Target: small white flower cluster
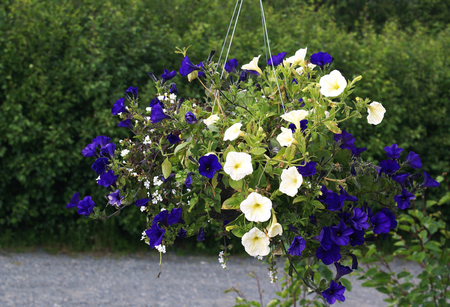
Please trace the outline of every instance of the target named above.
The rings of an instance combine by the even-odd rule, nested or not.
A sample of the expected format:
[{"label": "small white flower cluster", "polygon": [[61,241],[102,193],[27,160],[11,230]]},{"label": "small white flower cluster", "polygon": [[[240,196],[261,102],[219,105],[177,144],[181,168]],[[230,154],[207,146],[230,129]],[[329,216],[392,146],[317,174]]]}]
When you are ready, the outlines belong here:
[{"label": "small white flower cluster", "polygon": [[121,154],[122,157],[125,157],[130,151],[127,149],[123,149],[120,154]]},{"label": "small white flower cluster", "polygon": [[166,249],[165,245],[161,245],[161,244],[154,247],[161,253],[166,253]]},{"label": "small white flower cluster", "polygon": [[145,145],[150,145],[151,143],[150,137],[148,135],[144,138],[143,143]]},{"label": "small white flower cluster", "polygon": [[163,184],[163,181],[158,178],[160,177],[156,176],[153,178],[153,183],[155,186],[159,186]]},{"label": "small white flower cluster", "polygon": [[270,270],[268,273],[268,274],[270,278],[270,283],[273,283],[277,281],[278,279],[276,275],[275,275],[273,271]]},{"label": "small white flower cluster", "polygon": [[158,202],[162,202],[163,200],[163,199],[159,191],[157,189],[152,195],[152,202],[153,204],[157,204]]},{"label": "small white flower cluster", "polygon": [[146,107],[146,111],[149,112],[151,112],[152,108],[150,107]]},{"label": "small white flower cluster", "polygon": [[150,187],[150,183],[151,183],[147,178],[144,183],[144,185],[148,190]]},{"label": "small white flower cluster", "polygon": [[141,206],[140,209],[141,212],[145,212],[146,210],[146,206]]},{"label": "small white flower cluster", "polygon": [[[141,241],[145,239],[147,236],[145,232],[145,230],[144,230],[141,235],[142,235],[141,240]],[[142,208],[145,206],[141,207]]]},{"label": "small white flower cluster", "polygon": [[158,96],[158,100],[163,101],[170,101],[171,104],[172,102],[172,104],[176,102],[176,98],[177,98],[176,94],[173,93],[168,95],[167,93],[164,93],[164,95],[160,95]]},{"label": "small white flower cluster", "polygon": [[223,269],[226,269],[227,268],[224,257],[224,252],[222,251],[220,251],[218,260],[221,265]]}]

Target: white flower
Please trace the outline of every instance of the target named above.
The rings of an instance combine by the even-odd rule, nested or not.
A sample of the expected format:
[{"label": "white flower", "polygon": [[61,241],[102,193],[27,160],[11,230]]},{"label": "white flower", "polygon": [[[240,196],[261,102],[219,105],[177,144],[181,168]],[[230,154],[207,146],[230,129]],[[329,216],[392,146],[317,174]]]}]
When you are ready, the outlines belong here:
[{"label": "white flower", "polygon": [[292,145],[292,144],[295,140],[293,137],[292,129],[288,128],[281,127],[282,133],[278,135],[276,139],[281,144],[279,145],[288,147]]},{"label": "white flower", "polygon": [[261,75],[262,75],[262,71],[258,66],[258,61],[261,55],[257,56],[259,57],[254,57],[252,61],[250,63],[246,64],[241,67],[242,70],[252,70],[257,72]]},{"label": "white flower", "polygon": [[253,170],[251,159],[251,155],[246,153],[234,152],[229,152],[227,156],[224,168],[225,173],[229,175],[233,180],[237,181],[243,178],[247,175],[252,174]]},{"label": "white flower", "polygon": [[242,243],[244,247],[246,252],[251,256],[266,256],[270,253],[269,243],[270,243],[269,239],[264,232],[263,232],[256,227],[254,227],[247,233],[243,235],[242,239]]},{"label": "white flower", "polygon": [[152,143],[151,142],[149,135],[148,137],[148,135],[144,138],[143,143],[143,144],[147,145]]},{"label": "white flower", "polygon": [[321,88],[320,89],[321,94],[327,97],[334,97],[338,96],[343,93],[347,85],[347,81],[346,80],[338,70],[334,70],[329,74],[324,76],[320,79],[319,83]]},{"label": "white flower", "polygon": [[281,183],[279,189],[279,191],[289,196],[294,197],[297,193],[299,188],[303,181],[302,175],[298,172],[296,167],[290,167],[290,168],[283,170],[281,176]]},{"label": "white flower", "polygon": [[166,253],[166,249],[165,245],[161,245],[161,244],[154,247],[161,253]]},{"label": "white flower", "polygon": [[300,129],[300,121],[306,118],[307,115],[308,117],[308,111],[304,110],[295,110],[288,113],[281,115],[281,119],[282,118],[287,121],[296,125],[297,129]]},{"label": "white flower", "polygon": [[212,115],[203,121],[207,126],[212,125],[215,123],[219,120],[219,116],[218,116],[214,114],[215,115]]},{"label": "white flower", "polygon": [[226,140],[232,141],[238,138],[241,132],[242,123],[237,123],[235,124],[234,124],[225,131],[224,138],[223,140],[226,141],[228,141]]},{"label": "white flower", "polygon": [[288,58],[283,62],[289,63],[295,66],[303,62],[304,62],[305,57],[307,52],[307,48],[303,48],[305,49],[300,49],[297,51],[296,51],[295,55]]},{"label": "white flower", "polygon": [[125,149],[121,151],[121,156],[124,157],[130,152],[128,149]]},{"label": "white flower", "polygon": [[268,236],[272,238],[283,233],[283,231],[282,227],[277,221],[275,214],[272,214],[272,221],[269,228],[268,232]]},{"label": "white flower", "polygon": [[[303,74],[304,70],[303,67],[299,67],[296,69],[295,70],[299,75]],[[310,63],[308,63],[307,66],[310,70],[313,70],[317,65]]]},{"label": "white flower", "polygon": [[367,105],[368,110],[368,114],[367,118],[369,124],[378,125],[383,120],[384,114],[386,110],[382,105],[381,103],[373,101],[370,105]]},{"label": "white flower", "polygon": [[258,222],[263,222],[268,221],[271,215],[272,203],[270,199],[259,194],[255,192],[251,192],[245,200],[241,202],[240,206],[240,210],[245,214],[245,218],[249,221]]},{"label": "white flower", "polygon": [[169,99],[172,100],[176,100],[176,96],[177,98],[176,94],[173,93],[169,95]]},{"label": "white flower", "polygon": [[151,112],[152,108],[150,107],[146,107],[146,111],[149,112]]}]

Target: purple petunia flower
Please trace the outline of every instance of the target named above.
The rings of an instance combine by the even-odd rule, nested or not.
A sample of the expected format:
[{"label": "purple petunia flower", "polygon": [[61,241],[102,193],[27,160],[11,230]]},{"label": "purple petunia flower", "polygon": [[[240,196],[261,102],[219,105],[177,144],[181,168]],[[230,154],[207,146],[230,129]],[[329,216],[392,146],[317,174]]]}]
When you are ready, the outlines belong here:
[{"label": "purple petunia flower", "polygon": [[197,66],[193,64],[192,64],[188,56],[186,56],[182,61],[180,71],[179,69],[180,76],[181,74],[184,78],[185,77],[195,70],[199,70],[201,69]]},{"label": "purple petunia flower", "polygon": [[150,104],[149,107],[152,108],[157,104],[161,105],[162,108],[164,108],[164,104],[156,97],[153,99],[152,99]]},{"label": "purple petunia flower", "polygon": [[331,240],[331,235],[329,227],[325,226],[326,227],[323,227],[320,233],[316,238],[324,249],[325,250],[329,250],[334,243],[332,239]]},{"label": "purple petunia flower", "polygon": [[348,255],[352,257],[352,269],[354,270],[358,268],[358,263],[356,255],[352,254],[350,254]]},{"label": "purple petunia flower", "polygon": [[297,234],[299,234],[299,232],[298,228],[294,226],[291,224],[288,225],[288,230]]},{"label": "purple petunia flower", "polygon": [[355,140],[352,134],[349,133],[344,130],[342,130],[342,133],[334,135],[334,140],[338,143],[340,148],[343,149],[345,149],[352,150],[354,146],[354,142]]},{"label": "purple petunia flower", "polygon": [[152,249],[156,246],[161,245],[162,243],[163,237],[165,233],[166,230],[160,228],[158,224],[156,223],[154,223],[151,228],[145,231],[145,232],[149,239],[149,244]]},{"label": "purple petunia flower", "polygon": [[246,81],[248,77],[248,73],[246,71],[242,71],[239,77],[238,82],[238,83],[243,82],[245,82]]},{"label": "purple petunia flower", "polygon": [[101,155],[110,159],[114,158],[115,154],[116,144],[114,143],[110,143],[103,147],[102,146],[100,153]]},{"label": "purple petunia flower", "polygon": [[164,69],[164,73],[162,75],[161,73],[161,78],[166,82],[172,79],[177,75],[177,71],[175,70],[174,70],[170,72],[166,69]]},{"label": "purple petunia flower", "polygon": [[236,59],[230,59],[225,65],[225,70],[229,73],[234,72],[232,73],[237,73],[236,69],[238,66],[238,60]]},{"label": "purple petunia flower", "polygon": [[421,184],[420,188],[424,188],[427,187],[432,188],[440,186],[439,182],[438,182],[431,177],[427,172],[423,171],[424,178],[424,182]]},{"label": "purple petunia flower", "polygon": [[121,202],[123,199],[125,197],[120,195],[120,191],[118,188],[116,191],[108,195],[109,202],[108,203],[114,206],[119,207],[121,204]]},{"label": "purple petunia flower", "polygon": [[368,218],[367,214],[362,210],[360,208],[356,208],[356,206],[353,210],[353,216],[351,220],[352,222],[352,227],[357,230],[368,229],[369,227],[368,221],[367,223]]},{"label": "purple petunia flower", "polygon": [[353,229],[354,231],[349,237],[350,241],[350,245],[354,247],[355,246],[359,245],[363,245],[365,241],[364,238],[365,231],[363,230],[359,230]]},{"label": "purple petunia flower", "polygon": [[197,119],[195,115],[190,111],[188,111],[185,115],[185,119],[188,124],[193,124],[197,122]]},{"label": "purple petunia flower", "polygon": [[135,99],[139,98],[138,97],[138,87],[134,87],[130,86],[125,92],[127,93],[131,93],[131,94],[134,98]]},{"label": "purple petunia flower", "polygon": [[150,200],[151,199],[144,198],[143,199],[139,199],[135,202],[135,206],[139,207],[146,206]]},{"label": "purple petunia flower", "polygon": [[200,62],[200,63],[196,65],[197,67],[202,68],[198,71],[198,75],[199,79],[201,77],[206,77],[206,75],[203,70],[205,69],[203,63],[204,62]]},{"label": "purple petunia flower", "polygon": [[176,83],[171,83],[170,86],[169,90],[169,94],[178,94],[178,90],[176,86]]},{"label": "purple petunia flower", "polygon": [[69,203],[69,204],[66,205],[66,208],[70,208],[77,207],[79,202],[80,202],[80,194],[79,192],[75,192],[72,197]]},{"label": "purple petunia flower", "polygon": [[82,151],[82,155],[85,157],[98,157],[98,154],[96,150],[96,144],[92,143],[89,143]]},{"label": "purple petunia flower", "polygon": [[193,181],[191,175],[192,177],[193,172],[189,172],[187,175],[186,179],[184,183],[185,184],[187,188],[191,189],[192,187],[192,183]]},{"label": "purple petunia flower", "polygon": [[99,175],[105,174],[107,166],[109,163],[109,159],[105,157],[103,157],[96,159],[96,161],[92,164],[91,168]]},{"label": "purple petunia flower", "polygon": [[78,214],[88,217],[92,211],[95,205],[96,204],[92,201],[91,196],[86,196],[84,199],[79,202],[77,206],[78,208]]},{"label": "purple petunia flower", "polygon": [[345,246],[349,244],[349,237],[353,232],[353,230],[345,225],[345,223],[341,220],[340,219],[338,226],[331,226],[330,229],[330,236],[333,241],[335,244]]},{"label": "purple petunia flower", "polygon": [[325,265],[328,265],[332,263],[341,259],[340,248],[337,244],[332,244],[328,250],[326,250],[321,246],[317,249],[316,253],[316,257],[322,261]]},{"label": "purple petunia flower", "polygon": [[392,160],[384,160],[380,162],[379,165],[382,168],[379,170],[379,174],[386,173],[387,175],[391,175],[397,171],[400,167],[398,163],[396,161]]},{"label": "purple petunia flower", "polygon": [[133,129],[132,119],[131,121],[131,119],[127,119],[122,121],[116,126],[120,127],[124,127],[126,128]]},{"label": "purple petunia flower", "polygon": [[392,178],[393,180],[399,183],[402,187],[403,189],[405,186],[405,181],[410,175],[410,173],[403,173],[405,174],[401,174],[393,175]]},{"label": "purple petunia flower", "polygon": [[385,214],[380,211],[375,214],[370,220],[372,224],[373,228],[373,233],[376,234],[385,233],[389,233],[389,228],[391,224],[390,220],[389,219]]},{"label": "purple petunia flower", "polygon": [[298,236],[294,238],[288,250],[288,254],[292,255],[293,256],[301,256],[303,250],[305,249],[306,245],[305,240],[300,236]]},{"label": "purple petunia flower", "polygon": [[303,98],[301,98],[297,101],[302,104],[300,106],[300,107],[304,107],[305,106],[305,102],[303,102]]},{"label": "purple petunia flower", "polygon": [[167,135],[167,140],[168,140],[170,144],[175,144],[181,141],[180,137],[179,136],[181,135],[177,134],[173,134],[172,132]]},{"label": "purple petunia flower", "polygon": [[96,147],[101,148],[105,146],[109,143],[110,143],[110,138],[105,136],[98,136],[92,140],[92,143],[95,144]]},{"label": "purple petunia flower", "polygon": [[353,271],[350,267],[341,265],[340,263],[336,262],[334,262],[334,264],[336,268],[336,274],[335,281],[338,281],[340,278],[353,272]]},{"label": "purple petunia flower", "polygon": [[387,216],[390,222],[389,230],[390,229],[395,229],[397,226],[397,221],[395,215],[387,208],[382,208],[381,211],[383,213]]},{"label": "purple petunia flower", "polygon": [[118,177],[114,175],[114,171],[113,170],[109,170],[109,171],[104,173],[100,175],[100,180],[98,180],[97,184],[105,187],[107,187],[106,188],[114,184]]},{"label": "purple petunia flower", "polygon": [[349,201],[356,202],[358,201],[358,198],[354,196],[349,195],[340,184],[339,186],[340,190],[340,194],[346,197],[345,201]]},{"label": "purple petunia flower", "polygon": [[276,66],[280,65],[283,61],[287,53],[285,52],[283,52],[276,55],[274,55],[267,61],[267,65],[270,66]]},{"label": "purple petunia flower", "polygon": [[410,193],[405,189],[403,187],[402,191],[403,192],[399,195],[394,196],[394,199],[397,204],[398,208],[402,210],[409,208],[412,200],[415,198],[414,194]]},{"label": "purple petunia flower", "polygon": [[164,113],[162,105],[159,103],[155,103],[155,104],[152,108],[150,118],[152,123],[157,123],[165,119],[169,119],[172,118]]},{"label": "purple petunia flower", "polygon": [[351,148],[352,154],[357,157],[360,157],[361,153],[367,150],[367,148],[366,147],[358,148],[355,146],[350,146]]},{"label": "purple petunia flower", "polygon": [[313,64],[320,66],[322,68],[327,64],[331,64],[333,60],[333,58],[327,53],[323,52],[319,52],[311,55],[310,59],[310,63]]},{"label": "purple petunia flower", "polygon": [[114,104],[111,110],[112,115],[119,115],[119,113],[128,113],[128,111],[125,106],[124,103],[125,99],[123,98],[119,98]]},{"label": "purple petunia flower", "polygon": [[324,202],[327,206],[327,209],[331,211],[337,211],[341,209],[342,209],[344,202],[347,198],[345,195],[339,195],[333,192],[332,193],[328,195],[324,201]]},{"label": "purple petunia flower", "polygon": [[294,78],[293,78],[291,83],[299,84],[298,83],[298,81]]},{"label": "purple petunia flower", "polygon": [[311,161],[302,166],[298,166],[297,169],[302,176],[305,177],[310,177],[316,174],[317,170],[316,169],[317,162]]},{"label": "purple petunia flower", "polygon": [[168,223],[167,219],[168,215],[168,211],[167,210],[163,210],[153,218],[152,224],[159,223],[167,227],[169,226]]},{"label": "purple petunia flower", "polygon": [[182,218],[182,209],[181,207],[179,208],[173,208],[169,214],[168,213],[167,219],[168,225],[172,225],[177,223],[181,223],[184,224],[185,222]]},{"label": "purple petunia flower", "polygon": [[389,146],[384,148],[384,149],[386,152],[386,154],[387,158],[394,159],[399,159],[402,151],[404,150],[402,148],[398,148],[398,145],[396,144],[392,144],[389,148]]},{"label": "purple petunia flower", "polygon": [[188,232],[181,227],[178,233],[177,234],[178,238],[182,238],[186,237],[187,233]]},{"label": "purple petunia flower", "polygon": [[197,238],[197,241],[204,241],[205,239],[205,235],[204,228],[202,227],[200,227]]},{"label": "purple petunia flower", "polygon": [[345,286],[340,285],[333,280],[332,280],[328,289],[322,292],[323,297],[324,297],[329,304],[333,304],[338,300],[342,302],[346,301],[345,300],[344,294],[345,290]]},{"label": "purple petunia flower", "polygon": [[322,185],[321,189],[320,190],[321,194],[318,198],[319,201],[323,203],[325,202],[326,198],[330,195],[334,193],[332,190],[328,190],[325,185]]},{"label": "purple petunia flower", "polygon": [[418,169],[422,167],[421,160],[418,154],[416,154],[412,151],[410,151],[407,156],[406,164],[413,168]]},{"label": "purple petunia flower", "polygon": [[201,157],[199,160],[199,164],[200,164],[199,168],[199,172],[201,175],[211,179],[214,177],[216,171],[222,170],[222,166],[219,161],[216,155],[210,154],[211,155],[206,155]]}]

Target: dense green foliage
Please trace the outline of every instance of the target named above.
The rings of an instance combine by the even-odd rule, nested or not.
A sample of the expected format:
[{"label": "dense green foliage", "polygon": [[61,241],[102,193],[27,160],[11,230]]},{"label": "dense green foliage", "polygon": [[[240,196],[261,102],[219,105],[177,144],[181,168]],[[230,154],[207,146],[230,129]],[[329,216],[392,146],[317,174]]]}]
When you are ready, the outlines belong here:
[{"label": "dense green foliage", "polygon": [[[195,63],[204,60],[212,49],[220,50],[235,3],[231,0],[163,1],[114,0],[98,1],[63,0],[59,1],[7,0],[0,5],[0,133],[0,229],[11,241],[19,229],[28,229],[25,239],[35,243],[42,241],[43,237],[62,242],[95,242],[94,232],[101,228],[65,208],[73,192],[78,190],[83,195],[92,195],[95,202],[102,202],[102,190],[95,182],[96,175],[90,168],[90,160],[81,157],[81,151],[96,135],[108,135],[116,142],[128,134],[124,128],[116,128],[117,120],[111,117],[110,108],[129,86],[139,86],[141,105],[147,105],[155,93],[146,72],[152,71],[158,75],[165,69],[179,69],[182,56],[173,54],[175,47],[192,46],[187,53]],[[379,160],[384,158],[382,148],[395,142],[406,151],[413,150],[421,156],[425,169],[433,175],[449,169],[450,123],[447,118],[450,82],[449,61],[447,55],[450,45],[450,29],[444,15],[438,14],[431,18],[416,18],[421,6],[411,6],[415,10],[396,10],[398,23],[372,14],[373,8],[367,8],[365,22],[352,22],[352,9],[344,17],[342,3],[297,1],[268,1],[265,8],[272,53],[286,51],[290,56],[301,47],[308,47],[308,56],[317,51],[325,51],[335,57],[334,67],[340,70],[347,79],[362,75],[363,79],[354,95],[379,101],[388,109],[384,120],[379,126],[352,124],[343,128],[354,134],[359,146],[368,146],[367,155]],[[244,2],[230,55],[243,64],[264,51],[258,2]],[[137,241],[145,222],[136,208],[130,208],[119,216],[108,231],[117,227]],[[196,94],[200,98],[202,94],[198,83],[189,84],[178,76],[177,83],[181,96]],[[433,8],[444,14],[447,7],[444,1],[433,1]],[[389,1],[381,1],[386,12]]]}]

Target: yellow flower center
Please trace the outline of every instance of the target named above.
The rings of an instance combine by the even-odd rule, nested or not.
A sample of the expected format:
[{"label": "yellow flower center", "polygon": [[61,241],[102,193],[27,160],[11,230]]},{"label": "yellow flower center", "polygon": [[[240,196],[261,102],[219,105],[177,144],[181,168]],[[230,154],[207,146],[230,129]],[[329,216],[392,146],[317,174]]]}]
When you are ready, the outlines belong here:
[{"label": "yellow flower center", "polygon": [[234,165],[234,169],[239,169],[239,168],[241,164],[242,163],[238,163]]}]

